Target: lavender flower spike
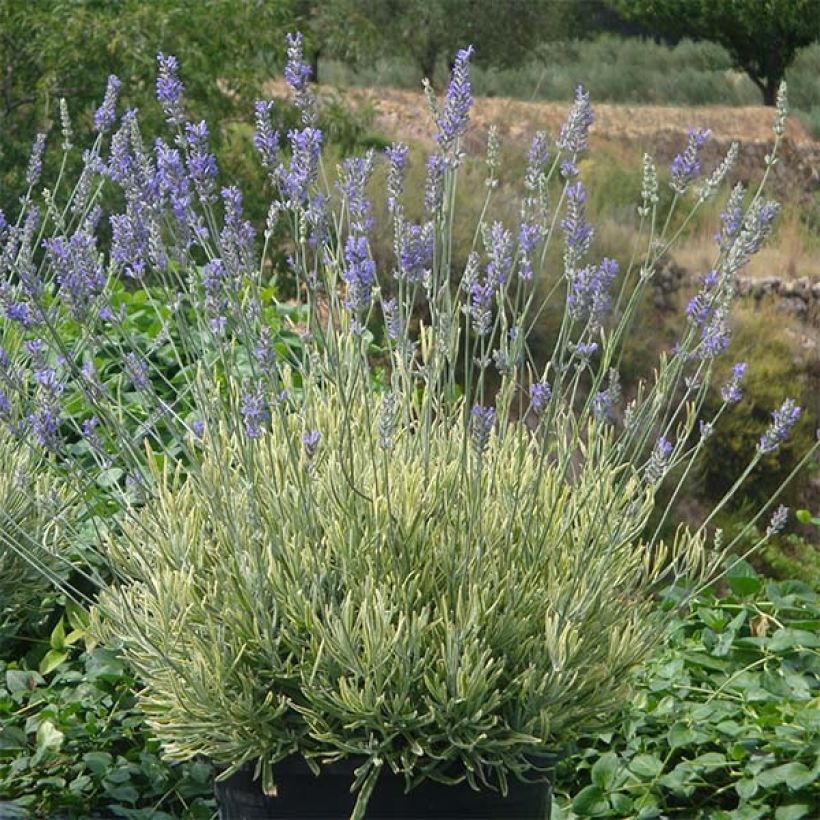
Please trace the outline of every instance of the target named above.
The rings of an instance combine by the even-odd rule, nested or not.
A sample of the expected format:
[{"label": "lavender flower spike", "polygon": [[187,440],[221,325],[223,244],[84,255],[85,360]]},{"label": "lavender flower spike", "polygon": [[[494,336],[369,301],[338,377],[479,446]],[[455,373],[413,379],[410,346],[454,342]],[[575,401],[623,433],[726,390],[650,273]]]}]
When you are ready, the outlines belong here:
[{"label": "lavender flower spike", "polygon": [[536,415],[541,415],[552,396],[552,389],[548,382],[539,382],[531,385],[530,390],[530,407]]},{"label": "lavender flower spike", "polygon": [[161,52],[157,56],[159,71],[156,83],[156,95],[168,122],[173,125],[181,125],[185,119],[182,101],[184,87],[178,76],[178,63],[177,58],[171,55],[166,55]]},{"label": "lavender flower spike", "polygon": [[593,229],[586,220],[586,205],[587,195],[583,183],[579,181],[567,188],[567,210],[565,218],[560,223],[565,236],[565,249],[564,258],[565,268],[568,273],[574,271],[578,263],[589,249],[593,233]]},{"label": "lavender flower spike", "polygon": [[302,441],[306,456],[310,462],[314,459],[321,441],[321,433],[316,430],[306,431],[302,436]]},{"label": "lavender flower spike", "polygon": [[243,418],[245,428],[245,432],[248,438],[255,439],[260,437],[262,432],[262,425],[268,420],[269,412],[262,388],[258,388],[251,392],[246,392],[243,396],[240,411]]},{"label": "lavender flower spike", "polygon": [[776,452],[788,438],[791,430],[800,418],[801,408],[791,399],[786,399],[779,408],[772,413],[772,423],[760,439],[757,448],[759,453],[764,454]]},{"label": "lavender flower spike", "polygon": [[101,105],[96,111],[94,117],[94,127],[97,132],[103,133],[109,130],[113,126],[116,121],[116,105],[121,86],[121,82],[113,73],[108,79],[106,91]]},{"label": "lavender flower spike", "polygon": [[691,128],[688,133],[688,142],[685,151],[674,158],[671,168],[672,176],[670,183],[671,188],[678,194],[683,194],[691,183],[700,175],[702,168],[700,153],[711,135],[711,131],[707,129],[701,129]]},{"label": "lavender flower spike", "polygon": [[491,434],[496,422],[496,410],[491,407],[485,407],[477,404],[473,406],[471,413],[471,427],[472,443],[474,450],[479,458],[483,456],[489,443]]},{"label": "lavender flower spike", "polygon": [[659,437],[652,452],[646,466],[645,473],[646,481],[650,484],[656,484],[660,482],[664,475],[668,466],[670,457],[673,451],[673,445],[663,437]]},{"label": "lavender flower spike", "polygon": [[293,94],[293,101],[295,106],[301,113],[301,118],[304,125],[311,126],[316,122],[315,100],[308,86],[309,81],[312,75],[312,69],[304,62],[303,37],[298,31],[296,34],[287,34],[287,52],[288,58],[284,73],[285,79]]},{"label": "lavender flower spike", "polygon": [[443,110],[437,120],[438,132],[436,139],[443,151],[447,152],[452,149],[459,137],[463,135],[466,129],[473,101],[469,62],[474,52],[473,46],[459,50],[456,56],[450,80],[446,94],[446,98]]},{"label": "lavender flower spike", "polygon": [[46,134],[42,132],[38,133],[32,146],[27,169],[26,178],[27,185],[33,186],[37,184],[41,175],[43,166],[43,157],[46,141]]},{"label": "lavender flower spike", "polygon": [[260,156],[262,164],[274,180],[276,171],[279,166],[279,133],[273,129],[271,121],[271,112],[274,102],[259,100],[255,104],[255,122],[256,126],[254,142]]},{"label": "lavender flower spike", "polygon": [[785,526],[788,520],[789,512],[789,508],[781,504],[773,513],[766,531],[766,538],[770,537],[780,532]]},{"label": "lavender flower spike", "polygon": [[721,395],[724,401],[729,404],[735,404],[741,401],[743,397],[743,392],[740,386],[748,367],[747,363],[743,362],[738,362],[733,366],[731,379],[721,387]]},{"label": "lavender flower spike", "polygon": [[557,147],[574,155],[579,154],[587,149],[589,132],[590,128],[594,122],[594,114],[590,102],[589,94],[580,84],[576,89],[575,101],[569,112],[567,119],[562,126],[557,143]]}]

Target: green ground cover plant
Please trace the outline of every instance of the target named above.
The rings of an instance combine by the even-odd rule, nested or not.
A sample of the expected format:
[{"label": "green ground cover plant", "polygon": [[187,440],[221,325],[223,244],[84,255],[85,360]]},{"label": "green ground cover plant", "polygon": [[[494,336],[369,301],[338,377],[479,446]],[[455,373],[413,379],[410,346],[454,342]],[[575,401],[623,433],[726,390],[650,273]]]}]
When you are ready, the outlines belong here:
[{"label": "green ground cover plant", "polygon": [[727,594],[704,593],[691,603],[690,614],[673,625],[668,645],[654,657],[641,676],[641,681],[617,728],[580,740],[576,753],[561,764],[556,775],[557,818],[594,817],[678,817],[729,820],[811,818],[820,795],[820,616],[816,589],[801,581],[773,581],[759,575],[746,563],[736,565],[727,577]]}]

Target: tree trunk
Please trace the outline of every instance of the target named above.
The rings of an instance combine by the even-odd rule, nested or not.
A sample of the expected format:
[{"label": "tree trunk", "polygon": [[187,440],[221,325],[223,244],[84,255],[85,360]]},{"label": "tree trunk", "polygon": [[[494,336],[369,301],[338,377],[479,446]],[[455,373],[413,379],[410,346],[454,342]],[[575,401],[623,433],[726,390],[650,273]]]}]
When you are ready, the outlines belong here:
[{"label": "tree trunk", "polygon": [[763,91],[764,105],[771,106],[775,106],[777,93],[782,77],[780,76],[771,76],[766,79],[765,89],[764,87]]},{"label": "tree trunk", "polygon": [[774,74],[768,76],[764,78],[760,77],[748,70],[746,72],[760,90],[763,97],[763,104],[767,106],[774,106],[776,102],[777,91],[779,87],[782,77],[782,73]]}]

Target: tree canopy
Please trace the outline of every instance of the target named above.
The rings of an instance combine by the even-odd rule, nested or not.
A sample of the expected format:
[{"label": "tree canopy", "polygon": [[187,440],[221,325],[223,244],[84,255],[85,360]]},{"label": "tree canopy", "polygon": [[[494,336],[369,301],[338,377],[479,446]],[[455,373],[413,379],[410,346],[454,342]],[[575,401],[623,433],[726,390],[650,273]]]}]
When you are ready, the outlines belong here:
[{"label": "tree canopy", "polygon": [[774,105],[778,86],[798,49],[820,38],[820,0],[689,0],[609,0],[610,4],[627,20],[643,25],[650,31],[673,38],[688,37],[714,41],[726,48],[737,66],[748,74],[761,91],[765,104]]}]

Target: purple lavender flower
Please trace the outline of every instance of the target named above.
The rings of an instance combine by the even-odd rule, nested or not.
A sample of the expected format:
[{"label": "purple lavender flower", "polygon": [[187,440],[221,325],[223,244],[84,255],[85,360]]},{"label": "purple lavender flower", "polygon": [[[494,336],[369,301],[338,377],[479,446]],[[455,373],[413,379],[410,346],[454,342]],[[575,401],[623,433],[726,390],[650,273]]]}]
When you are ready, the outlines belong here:
[{"label": "purple lavender flower", "polygon": [[427,174],[425,186],[424,203],[426,211],[430,214],[436,214],[441,208],[443,201],[443,192],[444,174],[449,166],[447,159],[443,156],[438,154],[433,154],[429,156],[427,163]]},{"label": "purple lavender flower", "polygon": [[225,263],[228,269],[235,275],[244,270],[252,270],[255,266],[255,257],[254,250],[255,230],[250,222],[244,218],[242,193],[236,186],[229,186],[222,189],[221,193],[224,209],[224,221],[223,228],[220,234],[220,245]]},{"label": "purple lavender flower", "polygon": [[619,271],[619,266],[616,260],[609,258],[604,258],[598,266],[590,265],[571,274],[567,304],[570,315],[574,320],[584,320],[589,319],[598,324],[611,308],[610,288]]},{"label": "purple lavender flower", "polygon": [[493,306],[495,302],[496,289],[490,281],[473,281],[469,288],[468,303],[465,310],[471,319],[471,325],[474,332],[480,335],[486,335],[492,327]]},{"label": "purple lavender flower", "polygon": [[248,438],[255,439],[261,437],[262,427],[269,419],[269,410],[262,387],[258,386],[253,390],[248,390],[243,395],[240,410],[244,422],[245,432]]},{"label": "purple lavender flower", "polygon": [[645,479],[650,484],[656,484],[662,480],[668,466],[670,457],[673,451],[673,445],[663,437],[659,437],[656,442],[645,468]]},{"label": "purple lavender flower", "polygon": [[496,289],[507,283],[513,264],[513,240],[512,233],[499,222],[495,221],[483,239],[489,256],[486,272],[487,283]]},{"label": "purple lavender flower", "polygon": [[182,98],[184,87],[178,76],[178,63],[177,58],[171,55],[166,56],[161,52],[157,54],[158,74],[156,85],[156,95],[168,122],[173,125],[182,125],[185,119]]},{"label": "purple lavender flower", "polygon": [[309,126],[314,124],[316,120],[315,103],[313,96],[308,86],[312,73],[311,68],[304,62],[303,49],[303,35],[298,32],[294,34],[287,34],[287,53],[288,59],[284,71],[284,77],[293,94],[293,101],[295,106],[301,113],[303,125]]},{"label": "purple lavender flower", "polygon": [[103,441],[98,431],[101,422],[99,418],[95,415],[84,421],[82,425],[82,435],[92,451],[101,457],[105,457],[105,449]]},{"label": "purple lavender flower", "polygon": [[621,389],[618,371],[614,369],[610,369],[608,376],[608,384],[605,390],[600,391],[594,396],[592,406],[593,413],[597,419],[609,423],[613,422],[614,416],[614,410],[621,397]]},{"label": "purple lavender flower", "polygon": [[473,46],[459,50],[456,56],[447,91],[443,109],[437,120],[438,132],[436,139],[444,152],[449,152],[466,130],[469,118],[469,113],[473,102],[469,62],[474,52]]},{"label": "purple lavender flower", "polygon": [[170,203],[172,212],[177,222],[177,231],[183,243],[187,244],[189,240],[190,228],[195,222],[192,211],[192,196],[189,177],[183,164],[179,151],[169,147],[163,140],[158,139],[155,146],[156,152],[156,174],[158,187]]},{"label": "purple lavender flower", "polygon": [[530,385],[530,407],[536,415],[541,415],[546,407],[552,396],[552,389],[548,382],[539,382]]},{"label": "purple lavender flower", "polygon": [[272,330],[269,326],[265,325],[261,328],[259,335],[254,351],[255,358],[261,369],[264,374],[269,375],[273,373],[279,358],[274,343]]},{"label": "purple lavender flower", "polygon": [[757,449],[762,454],[772,453],[778,450],[783,443],[787,440],[792,429],[801,416],[801,408],[791,399],[786,399],[779,408],[772,413],[772,422],[769,427],[761,437],[758,443]]},{"label": "purple lavender flower", "polygon": [[310,462],[314,459],[317,453],[322,436],[320,432],[316,430],[304,432],[302,436],[302,441],[307,458]]},{"label": "purple lavender flower", "polygon": [[386,452],[390,452],[394,446],[396,429],[398,424],[398,405],[395,394],[391,392],[385,395],[382,401],[381,410],[378,424],[379,442],[380,448]]},{"label": "purple lavender flower", "polygon": [[476,404],[471,411],[471,438],[473,449],[478,457],[482,458],[489,443],[492,432],[496,422],[496,410],[492,407],[486,407]]},{"label": "purple lavender flower", "polygon": [[560,172],[562,177],[566,180],[571,180],[577,178],[579,175],[579,170],[577,166],[573,161],[566,159],[560,163]]},{"label": "purple lavender flower", "polygon": [[96,238],[90,225],[86,223],[69,238],[58,236],[44,241],[49,261],[55,273],[60,295],[69,307],[73,316],[79,321],[83,321],[94,304],[105,288],[107,280],[101,258],[96,246]]},{"label": "purple lavender flower", "polygon": [[144,361],[137,356],[134,352],[127,352],[124,357],[124,370],[126,375],[132,382],[135,388],[139,391],[149,391],[151,387],[147,366]]},{"label": "purple lavender flower", "polygon": [[587,363],[598,350],[599,345],[595,342],[579,342],[574,346],[574,350],[580,358],[582,364]]},{"label": "purple lavender flower", "polygon": [[371,257],[369,244],[365,236],[349,235],[345,244],[345,256],[346,266],[341,276],[347,285],[347,294],[345,304],[348,309],[356,313],[366,310],[371,303],[372,291],[376,281],[376,264]]},{"label": "purple lavender flower", "polygon": [[672,176],[670,185],[675,192],[682,195],[693,181],[699,176],[702,170],[702,162],[700,154],[711,135],[711,131],[707,129],[690,128],[688,134],[688,142],[685,151],[674,158],[671,167]]},{"label": "purple lavender flower", "polygon": [[30,153],[26,175],[26,181],[29,186],[35,186],[39,180],[42,173],[43,165],[43,158],[46,142],[46,134],[42,132],[37,134]]},{"label": "purple lavender flower", "polygon": [[735,404],[741,401],[743,397],[743,392],[741,388],[741,384],[748,367],[747,363],[743,362],[738,362],[733,366],[731,378],[721,387],[721,395],[724,401],[729,404]]},{"label": "purple lavender flower", "polygon": [[716,299],[715,288],[719,280],[718,272],[713,270],[701,278],[702,287],[689,302],[686,310],[687,316],[694,325],[702,328],[712,316]]},{"label": "purple lavender flower", "polygon": [[110,129],[116,121],[116,106],[121,86],[121,81],[113,74],[108,77],[106,89],[102,104],[96,111],[94,117],[94,127],[96,132],[104,133]]},{"label": "purple lavender flower", "polygon": [[5,392],[0,388],[0,420],[7,423],[11,420],[12,414],[12,409],[11,404]]},{"label": "purple lavender flower", "polygon": [[396,298],[392,298],[382,303],[382,309],[384,321],[388,336],[392,341],[396,341],[400,338],[402,330],[402,319],[398,308],[398,304]]},{"label": "purple lavender flower", "polygon": [[303,205],[307,202],[311,188],[315,183],[318,176],[318,166],[323,138],[320,130],[308,127],[301,130],[291,130],[288,134],[292,154],[290,166],[282,181],[282,187],[292,206]]},{"label": "purple lavender flower", "polygon": [[363,157],[349,157],[343,161],[341,178],[339,184],[339,188],[346,200],[352,226],[356,231],[364,233],[372,227],[371,204],[366,194],[366,189],[373,170],[373,162],[374,156],[371,150]]},{"label": "purple lavender flower", "polygon": [[558,147],[574,155],[579,154],[587,149],[589,132],[595,118],[590,103],[589,93],[580,85],[576,89],[575,100],[569,112],[567,119],[561,128],[559,138],[557,142]]},{"label": "purple lavender flower", "polygon": [[789,515],[789,508],[781,504],[777,508],[772,515],[766,531],[766,537],[769,538],[781,532],[787,523]]},{"label": "purple lavender flower", "polygon": [[714,433],[714,425],[710,422],[700,420],[699,425],[699,430],[702,441],[711,437]]},{"label": "purple lavender flower", "polygon": [[701,358],[706,359],[718,357],[728,349],[731,339],[731,332],[729,328],[727,311],[725,305],[719,305],[701,329],[701,344],[698,352]]},{"label": "purple lavender flower", "polygon": [[405,177],[408,165],[409,155],[408,146],[402,143],[397,143],[384,150],[390,164],[387,181],[387,200],[388,208],[391,213],[396,210],[403,191]]},{"label": "purple lavender flower", "polygon": [[565,236],[565,248],[564,257],[565,267],[568,272],[575,270],[579,262],[588,251],[592,240],[593,230],[586,220],[586,207],[587,195],[583,183],[579,181],[569,186],[566,191],[567,199],[566,217],[560,223]]},{"label": "purple lavender flower", "polygon": [[187,148],[187,170],[201,201],[209,203],[215,201],[215,181],[218,172],[216,158],[208,149],[209,132],[205,120],[198,123],[186,123],[184,144]]},{"label": "purple lavender flower", "polygon": [[2,305],[4,314],[8,320],[19,323],[24,329],[31,329],[37,325],[40,320],[37,313],[28,301],[15,299],[12,293],[11,287],[7,281],[0,284],[0,305]]},{"label": "purple lavender flower", "polygon": [[257,100],[255,104],[255,120],[256,126],[254,142],[260,156],[262,164],[273,181],[277,181],[280,169],[279,146],[279,132],[273,129],[271,121],[271,112],[274,105],[272,101]]},{"label": "purple lavender flower", "polygon": [[428,221],[421,225],[413,223],[403,223],[398,239],[398,266],[397,277],[413,284],[422,284],[432,266],[434,251],[434,233],[432,223]]},{"label": "purple lavender flower", "polygon": [[534,272],[532,256],[543,236],[543,226],[531,220],[523,220],[519,227],[518,236],[519,260],[519,275],[522,280],[527,281],[532,280]]},{"label": "purple lavender flower", "polygon": [[745,189],[742,183],[737,183],[731,193],[725,209],[720,215],[722,226],[720,231],[714,238],[721,250],[728,250],[734,240],[737,236],[743,224],[743,213],[742,204],[745,193]]},{"label": "purple lavender flower", "polygon": [[191,427],[193,433],[196,438],[201,440],[204,436],[205,428],[205,421],[201,419],[197,419],[192,422]]},{"label": "purple lavender flower", "polygon": [[111,259],[119,269],[123,270],[126,276],[139,281],[144,277],[149,250],[150,236],[148,217],[145,206],[141,201],[128,202],[125,214],[114,214],[109,217],[112,235],[111,246]]},{"label": "purple lavender flower", "polygon": [[537,191],[544,176],[544,170],[550,158],[548,137],[544,131],[538,131],[534,136],[529,147],[527,159],[527,166],[524,179],[525,188],[529,191]]},{"label": "purple lavender flower", "polygon": [[35,381],[37,385],[37,392],[34,410],[27,418],[28,423],[40,446],[52,451],[58,450],[61,442],[59,431],[61,422],[60,401],[64,389],[58,378],[55,370],[44,365],[39,355],[33,356]]},{"label": "purple lavender flower", "polygon": [[227,318],[226,311],[230,303],[226,293],[226,287],[228,276],[223,262],[221,258],[216,257],[204,265],[202,269],[202,278],[205,295],[205,309],[211,317],[211,326],[213,330],[224,329]]},{"label": "purple lavender flower", "polygon": [[760,250],[764,242],[771,232],[774,222],[780,211],[780,205],[774,201],[757,201],[751,207],[744,220],[743,225],[737,237],[728,250],[726,265],[727,269],[733,273],[742,268],[751,257]]}]

